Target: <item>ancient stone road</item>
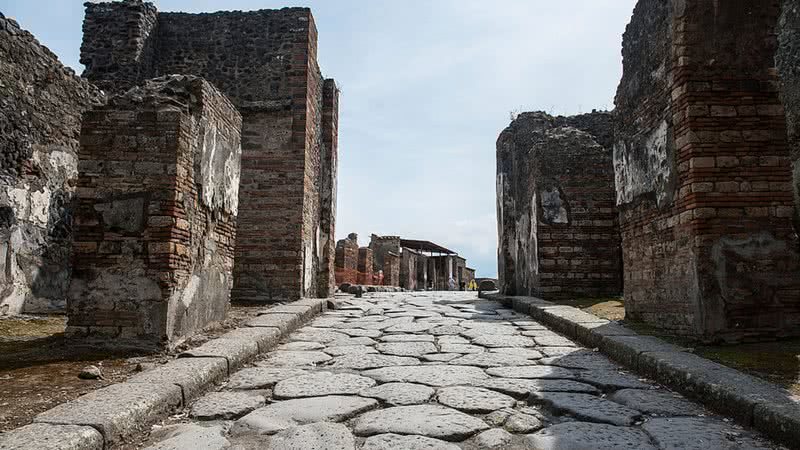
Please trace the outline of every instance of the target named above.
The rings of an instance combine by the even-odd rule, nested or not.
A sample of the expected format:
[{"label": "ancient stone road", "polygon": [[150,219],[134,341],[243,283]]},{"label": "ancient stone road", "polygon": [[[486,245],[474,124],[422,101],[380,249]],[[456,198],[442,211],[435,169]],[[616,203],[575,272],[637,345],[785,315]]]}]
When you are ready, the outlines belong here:
[{"label": "ancient stone road", "polygon": [[778,448],[677,395],[630,374],[600,354],[581,347],[529,318],[490,301],[479,300],[474,293],[366,294],[363,299],[348,298],[342,308],[320,316],[250,368],[242,369],[218,392],[208,394],[193,404],[184,423],[167,426],[153,433],[153,449],[356,449],[372,450],[545,449],[745,449]]}]

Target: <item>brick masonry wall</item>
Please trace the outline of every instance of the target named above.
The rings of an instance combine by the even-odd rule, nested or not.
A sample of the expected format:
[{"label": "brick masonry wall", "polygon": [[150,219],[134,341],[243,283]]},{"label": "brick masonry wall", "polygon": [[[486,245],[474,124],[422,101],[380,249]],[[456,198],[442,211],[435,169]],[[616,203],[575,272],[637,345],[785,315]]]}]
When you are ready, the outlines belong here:
[{"label": "brick masonry wall", "polygon": [[380,236],[372,234],[369,246],[373,252],[373,272],[377,273],[378,271],[382,270],[386,271],[384,260],[389,251],[399,255],[401,251],[400,238],[399,236]]},{"label": "brick masonry wall", "polygon": [[114,339],[114,345],[155,346],[172,347],[194,332],[225,318],[233,282],[232,276],[241,155],[240,135],[241,117],[230,102],[210,84],[197,77],[172,76],[152,80],[124,95],[114,97],[109,104],[86,113],[83,120],[77,194],[74,269],[68,300],[68,335],[85,338]]},{"label": "brick masonry wall", "polygon": [[81,114],[92,106],[105,102],[101,92],[60,63],[57,57],[14,21],[0,14],[0,131],[0,246],[0,315],[26,313],[46,313],[63,312],[71,274],[70,265],[72,230],[72,199],[78,174],[77,169]]},{"label": "brick masonry wall", "polygon": [[337,244],[335,238],[338,168],[338,108],[339,90],[334,80],[328,79],[324,81],[323,92],[322,145],[320,188],[320,244],[322,248],[322,255],[319,273],[319,297],[327,297],[333,295],[336,285],[334,270]]},{"label": "brick masonry wall", "polygon": [[108,28],[97,24],[116,23],[126,17],[129,25],[148,22],[141,19],[140,14],[148,14],[152,7],[135,0],[88,6],[82,60],[88,61],[86,75],[102,84],[124,86],[135,72],[140,79],[163,74],[179,73],[203,76],[231,99],[243,116],[243,168],[235,276],[234,301],[267,302],[328,295],[333,268],[330,263],[332,244],[325,236],[332,236],[335,195],[335,151],[338,121],[333,120],[338,103],[331,93],[326,111],[325,85],[317,63],[317,31],[310,10],[306,8],[201,14],[158,13],[154,29],[139,26],[133,36],[148,35],[146,48],[153,48],[154,57],[129,58],[115,70],[94,64],[98,54],[129,55],[142,46],[124,39],[107,39],[95,35]]},{"label": "brick masonry wall", "polygon": [[391,252],[389,252],[384,255],[384,263],[383,267],[384,275],[383,285],[400,287],[400,265],[401,259],[399,254]]},{"label": "brick masonry wall", "polygon": [[793,190],[795,201],[795,227],[800,229],[800,218],[797,214],[800,210],[800,4],[795,0],[784,0],[782,6],[782,13],[779,25],[779,47],[775,57],[781,81],[781,98],[786,111],[790,150],[790,154],[793,170]]},{"label": "brick masonry wall", "polygon": [[372,249],[363,247],[365,248],[359,248],[358,253],[358,262],[357,266],[358,274],[358,284],[371,285],[375,284],[373,274],[374,276],[373,267],[373,254]]},{"label": "brick masonry wall", "polygon": [[566,118],[536,112],[521,114],[499,137],[497,147],[498,228],[500,232],[499,267],[500,289],[507,294],[541,296],[547,298],[600,297],[618,295],[621,291],[621,253],[615,197],[610,131],[612,127],[610,114],[602,113]]},{"label": "brick masonry wall", "polygon": [[336,245],[335,268],[336,266],[336,284],[339,285],[346,283],[354,284],[358,283],[358,270],[359,254],[358,239],[357,235],[353,233],[348,236],[348,238],[338,241]]},{"label": "brick masonry wall", "polygon": [[617,182],[617,201],[621,211],[625,280],[626,311],[630,318],[706,340],[734,341],[751,337],[796,334],[800,329],[800,265],[797,237],[791,225],[794,208],[791,187],[791,173],[784,110],[780,102],[774,58],[777,46],[775,31],[780,10],[778,1],[720,3],[716,6],[704,1],[663,2],[640,0],[623,40],[624,74],[617,96],[617,133],[614,156]]},{"label": "brick masonry wall", "polygon": [[407,248],[402,248],[400,264],[400,287],[410,290],[424,289],[426,277],[424,267],[426,263],[423,255]]}]

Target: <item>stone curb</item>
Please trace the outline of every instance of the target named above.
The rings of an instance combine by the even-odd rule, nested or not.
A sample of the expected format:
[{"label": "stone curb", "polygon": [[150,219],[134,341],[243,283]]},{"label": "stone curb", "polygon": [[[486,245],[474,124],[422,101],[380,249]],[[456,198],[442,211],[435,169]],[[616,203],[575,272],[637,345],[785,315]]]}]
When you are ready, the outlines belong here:
[{"label": "stone curb", "polygon": [[559,305],[532,297],[507,296],[496,293],[482,293],[481,298],[498,301],[520,313],[528,314],[554,330],[591,348],[597,348],[612,359],[644,376],[654,380],[705,405],[716,412],[732,417],[741,424],[755,429],[767,436],[791,448],[800,449],[800,399],[779,386],[701,357],[655,337],[641,336],[619,324],[598,317],[574,307]]},{"label": "stone curb", "polygon": [[239,368],[277,345],[282,338],[327,309],[337,307],[337,299],[305,299],[294,303],[265,310],[245,327],[233,330],[196,348],[184,352],[176,359],[156,368],[134,375],[124,382],[99,389],[69,402],[57,406],[36,416],[33,423],[0,435],[0,450],[103,450],[124,442],[158,421],[182,409],[212,386],[227,378]]}]

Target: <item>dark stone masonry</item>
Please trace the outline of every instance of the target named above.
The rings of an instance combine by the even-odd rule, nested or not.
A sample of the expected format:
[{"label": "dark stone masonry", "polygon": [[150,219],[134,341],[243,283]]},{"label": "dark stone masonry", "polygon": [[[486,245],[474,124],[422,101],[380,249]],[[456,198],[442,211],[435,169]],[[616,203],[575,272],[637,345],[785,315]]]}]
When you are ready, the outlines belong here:
[{"label": "dark stone masonry", "polygon": [[[616,96],[614,164],[616,171],[617,203],[620,210],[625,274],[624,292],[627,316],[681,334],[693,335],[705,340],[737,340],[750,337],[775,337],[800,334],[800,253],[793,223],[792,172],[784,107],[781,103],[775,57],[778,46],[776,31],[781,10],[779,1],[731,2],[639,0],[623,40],[624,74]],[[784,40],[785,50],[792,46]]]},{"label": "dark stone masonry", "polygon": [[241,156],[241,117],[232,104],[215,88],[201,78],[175,75],[152,80],[110,100],[108,105],[85,113],[82,128],[77,197],[73,273],[68,302],[68,335],[112,339],[118,346],[128,341],[140,346],[144,344],[173,346],[186,336],[226,317],[232,284]]},{"label": "dark stone masonry", "polygon": [[14,21],[0,14],[0,315],[26,313],[49,313],[63,311],[71,274],[69,262],[72,244],[72,215],[71,202],[76,184],[81,113],[104,100],[101,92],[60,63],[57,57]]},{"label": "dark stone masonry", "polygon": [[306,8],[195,14],[158,12],[152,4],[135,0],[110,3],[87,3],[81,61],[87,67],[85,76],[97,85],[110,90],[124,89],[150,78],[176,73],[202,76],[230,98],[243,117],[241,194],[233,294],[233,301],[274,302],[329,295],[333,286],[334,239],[337,162],[338,90],[333,80],[323,80],[317,61],[317,30],[310,10]]},{"label": "dark stone masonry", "polygon": [[779,45],[776,55],[776,61],[781,81],[781,98],[786,111],[789,149],[793,172],[793,191],[795,200],[796,222],[796,229],[800,224],[800,218],[796,215],[800,208],[800,3],[796,0],[784,0],[779,25]]},{"label": "dark stone masonry", "polygon": [[618,222],[614,199],[614,180],[611,143],[612,117],[610,113],[601,112],[572,117],[554,117],[540,112],[522,113],[500,136],[497,145],[497,170],[500,290],[505,294],[542,296],[546,298],[605,297],[621,294],[621,255]]}]

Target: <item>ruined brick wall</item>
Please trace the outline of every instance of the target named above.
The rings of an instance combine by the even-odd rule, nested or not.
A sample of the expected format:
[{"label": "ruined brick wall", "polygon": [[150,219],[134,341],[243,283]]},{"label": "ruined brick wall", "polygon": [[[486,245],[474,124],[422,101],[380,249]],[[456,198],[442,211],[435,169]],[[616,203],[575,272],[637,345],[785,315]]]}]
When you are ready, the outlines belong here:
[{"label": "ruined brick wall", "polygon": [[14,21],[0,14],[0,314],[63,312],[70,278],[70,261],[72,230],[72,214],[71,201],[77,176],[77,155],[82,111],[104,101],[100,91],[62,65],[57,57]]},{"label": "ruined brick wall", "polygon": [[171,76],[148,81],[144,86],[114,98],[106,105],[84,114],[81,141],[76,216],[74,267],[68,302],[68,335],[96,338],[114,338],[114,345],[173,346],[195,331],[224,319],[229,303],[232,277],[241,152],[240,139],[241,117],[227,98],[207,82],[197,77]]},{"label": "ruined brick wall", "polygon": [[158,13],[155,7],[148,2],[130,1],[110,3],[86,3],[86,18],[83,25],[83,39],[80,62],[87,67],[83,75],[108,92],[122,92],[146,80],[155,76],[155,48]]},{"label": "ruined brick wall", "polygon": [[[418,284],[424,282],[423,278],[421,282],[418,281],[420,271],[418,268],[420,254],[407,248],[402,248],[400,264],[400,286],[408,290],[414,290],[418,289]],[[421,289],[425,284],[420,284]]]},{"label": "ruined brick wall", "polygon": [[337,195],[338,165],[338,112],[339,90],[334,80],[326,79],[323,86],[322,148],[320,183],[320,244],[322,251],[319,274],[319,297],[327,297],[333,294],[336,286],[334,264],[337,248],[337,244],[335,240],[335,230]]},{"label": "ruined brick wall", "polygon": [[358,276],[357,283],[365,285],[372,285],[375,283],[373,269],[373,253],[371,248],[363,247],[358,249],[358,265],[357,263]]},{"label": "ruined brick wall", "polygon": [[779,46],[776,56],[776,60],[781,82],[781,98],[786,111],[788,136],[789,136],[790,155],[793,169],[793,191],[795,198],[796,217],[795,218],[796,228],[800,227],[800,175],[800,4],[795,0],[783,0],[782,13],[779,25]]},{"label": "ruined brick wall", "polygon": [[401,258],[399,254],[392,252],[387,252],[384,256],[383,266],[384,276],[383,285],[390,286],[400,287],[400,266]]},{"label": "ruined brick wall", "polygon": [[399,255],[401,253],[400,236],[380,236],[372,234],[369,246],[373,252],[373,271],[376,273],[381,270],[386,271],[384,260],[389,251]]},{"label": "ruined brick wall", "polygon": [[616,131],[614,159],[623,244],[626,312],[631,319],[642,320],[672,331],[707,339],[737,340],[752,335],[775,336],[800,331],[800,272],[797,237],[792,227],[793,204],[785,116],[779,98],[774,58],[777,46],[776,31],[780,9],[779,1],[729,2],[639,0],[623,41],[623,76],[616,98]]},{"label": "ruined brick wall", "polygon": [[335,264],[336,284],[339,285],[346,283],[354,284],[358,283],[358,269],[359,255],[358,238],[355,233],[351,233],[348,237],[337,242],[335,252]]},{"label": "ruined brick wall", "polygon": [[556,118],[544,113],[522,113],[500,136],[497,143],[497,179],[500,289],[507,294],[541,296],[548,298],[615,296],[621,292],[621,255],[618,222],[615,206],[614,174],[612,162],[611,135],[612,126],[610,113],[595,113],[580,116]]},{"label": "ruined brick wall", "polygon": [[[235,274],[234,300],[264,302],[328,295],[333,271],[332,260],[336,167],[336,90],[333,81],[324,81],[317,63],[317,31],[310,10],[305,8],[200,14],[154,12],[158,20],[152,29],[142,15],[149,16],[155,8],[137,0],[87,6],[82,60],[87,64],[86,76],[102,84],[124,86],[137,74],[139,80],[154,76],[176,73],[202,76],[226,94],[243,114],[243,170]],[[127,40],[96,36],[107,27],[97,24],[116,23],[126,17],[130,34],[147,43],[143,46]],[[131,58],[107,67],[102,65],[102,55],[129,55],[141,47],[142,58]]]}]

